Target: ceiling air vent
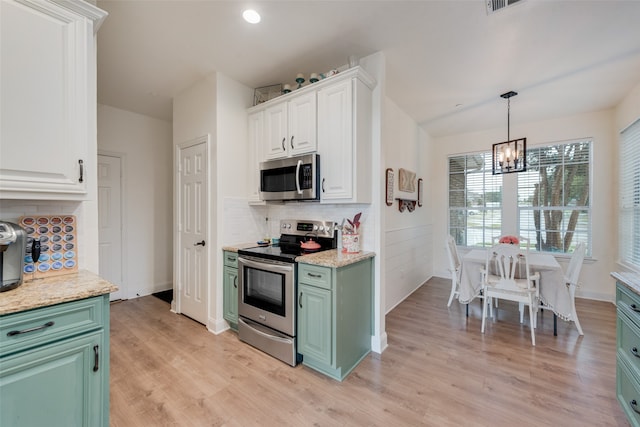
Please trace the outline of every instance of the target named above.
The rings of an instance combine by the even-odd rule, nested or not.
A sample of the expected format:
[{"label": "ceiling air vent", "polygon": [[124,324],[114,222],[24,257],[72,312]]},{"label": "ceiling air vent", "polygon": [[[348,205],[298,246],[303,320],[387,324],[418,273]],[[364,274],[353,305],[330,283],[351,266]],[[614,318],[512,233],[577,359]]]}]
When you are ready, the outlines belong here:
[{"label": "ceiling air vent", "polygon": [[524,0],[486,0],[487,9],[487,13],[490,14],[520,2]]}]

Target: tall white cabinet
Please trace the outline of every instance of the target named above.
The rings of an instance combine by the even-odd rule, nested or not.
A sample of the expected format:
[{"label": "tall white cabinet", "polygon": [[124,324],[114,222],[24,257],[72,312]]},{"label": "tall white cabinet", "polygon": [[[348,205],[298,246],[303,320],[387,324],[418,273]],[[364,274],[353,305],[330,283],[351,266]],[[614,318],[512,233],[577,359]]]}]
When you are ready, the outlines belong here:
[{"label": "tall white cabinet", "polygon": [[0,198],[24,199],[79,200],[87,198],[88,184],[90,170],[96,175],[96,67],[95,34],[107,13],[84,1],[44,0],[0,0],[1,55],[0,154]]}]

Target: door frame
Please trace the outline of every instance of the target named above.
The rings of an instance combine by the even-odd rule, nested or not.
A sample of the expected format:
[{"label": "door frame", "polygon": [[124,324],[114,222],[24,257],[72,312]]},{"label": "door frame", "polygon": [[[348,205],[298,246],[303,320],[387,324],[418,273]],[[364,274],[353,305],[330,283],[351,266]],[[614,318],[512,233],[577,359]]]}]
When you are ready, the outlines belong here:
[{"label": "door frame", "polygon": [[103,150],[97,149],[96,166],[98,163],[98,156],[105,156],[118,158],[120,161],[120,221],[121,219],[120,240],[121,244],[120,251],[121,274],[122,300],[130,299],[128,282],[128,264],[127,266],[128,255],[127,246],[125,242],[125,238],[128,234],[127,231],[126,204],[125,189],[127,188],[126,181],[126,153]]},{"label": "door frame", "polygon": [[[207,223],[206,240],[209,243],[204,247],[206,263],[206,271],[205,275],[207,284],[211,284],[211,259],[212,227],[209,219],[211,216],[211,164],[210,160],[211,146],[211,134],[208,133],[199,137],[176,144],[174,150],[173,169],[174,167],[173,192],[174,196],[173,211],[173,239],[174,243],[173,248],[173,281],[174,285],[173,290],[174,296],[171,305],[171,311],[177,313],[182,313],[181,304],[181,289],[179,286],[182,269],[180,261],[181,257],[178,251],[181,246],[181,236],[179,227],[180,219],[180,203],[181,199],[180,186],[180,177],[179,164],[182,150],[203,143],[205,144],[205,157],[207,164],[206,180],[208,188],[205,214]],[[210,304],[211,291],[210,286],[206,286],[206,303],[207,321],[204,326],[208,326],[211,309]]]}]

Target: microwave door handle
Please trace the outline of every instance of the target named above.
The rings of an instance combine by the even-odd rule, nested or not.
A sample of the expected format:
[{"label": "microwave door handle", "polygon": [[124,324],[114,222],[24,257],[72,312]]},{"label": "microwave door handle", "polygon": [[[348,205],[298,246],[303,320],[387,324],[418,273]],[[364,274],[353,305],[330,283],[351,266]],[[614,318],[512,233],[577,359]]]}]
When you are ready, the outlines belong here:
[{"label": "microwave door handle", "polygon": [[303,193],[300,187],[300,174],[299,176],[301,166],[302,164],[302,160],[298,160],[296,170],[296,185],[297,193],[301,195]]}]

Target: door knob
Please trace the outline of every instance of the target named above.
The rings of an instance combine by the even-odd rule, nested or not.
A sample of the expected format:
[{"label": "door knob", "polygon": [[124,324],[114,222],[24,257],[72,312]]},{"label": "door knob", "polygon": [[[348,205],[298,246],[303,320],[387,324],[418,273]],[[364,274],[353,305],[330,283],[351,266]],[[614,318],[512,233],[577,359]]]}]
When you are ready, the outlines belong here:
[{"label": "door knob", "polygon": [[199,245],[204,247],[205,245],[205,240],[203,240],[200,242],[194,243],[194,246],[198,246]]}]

